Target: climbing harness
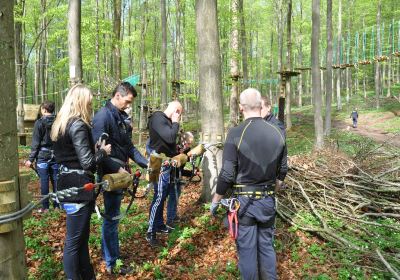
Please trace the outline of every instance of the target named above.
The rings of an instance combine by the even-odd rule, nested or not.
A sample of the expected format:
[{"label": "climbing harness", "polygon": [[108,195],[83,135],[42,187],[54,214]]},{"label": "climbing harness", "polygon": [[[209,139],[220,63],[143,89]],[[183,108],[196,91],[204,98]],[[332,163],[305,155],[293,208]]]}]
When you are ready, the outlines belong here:
[{"label": "climbing harness", "polygon": [[236,198],[231,198],[229,199],[222,199],[221,201],[221,205],[223,205],[227,210],[227,214],[229,231],[229,235],[230,235],[232,239],[236,240],[238,236],[238,227],[239,223],[238,218],[238,212],[240,208],[240,203],[238,199]]}]

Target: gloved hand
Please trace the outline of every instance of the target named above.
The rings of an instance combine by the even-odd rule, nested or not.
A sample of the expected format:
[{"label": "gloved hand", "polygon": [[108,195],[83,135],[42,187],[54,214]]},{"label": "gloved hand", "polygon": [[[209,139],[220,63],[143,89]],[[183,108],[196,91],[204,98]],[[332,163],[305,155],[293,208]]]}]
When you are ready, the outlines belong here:
[{"label": "gloved hand", "polygon": [[216,216],[218,208],[219,208],[220,202],[212,202],[210,208],[210,213],[214,216]]}]

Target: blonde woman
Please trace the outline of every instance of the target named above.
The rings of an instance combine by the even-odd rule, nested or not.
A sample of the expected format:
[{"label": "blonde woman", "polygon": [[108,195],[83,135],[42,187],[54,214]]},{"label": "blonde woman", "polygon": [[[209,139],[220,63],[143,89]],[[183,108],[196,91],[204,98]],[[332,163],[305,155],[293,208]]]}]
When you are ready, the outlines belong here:
[{"label": "blonde woman", "polygon": [[[111,151],[111,145],[105,145],[104,141],[96,152],[95,145],[92,140],[90,123],[92,114],[91,102],[93,97],[90,89],[80,83],[70,89],[53,125],[51,133],[51,137],[54,142],[54,151],[57,163],[60,165],[57,184],[60,191],[71,187],[80,187],[87,183],[94,182],[94,173],[96,170],[96,165],[109,155]],[[95,196],[94,191],[81,191],[76,195],[60,200],[62,207],[67,213],[67,231],[64,249],[63,261],[64,269],[67,279],[95,279],[95,274],[90,259],[88,245],[91,212],[93,212]]]}]

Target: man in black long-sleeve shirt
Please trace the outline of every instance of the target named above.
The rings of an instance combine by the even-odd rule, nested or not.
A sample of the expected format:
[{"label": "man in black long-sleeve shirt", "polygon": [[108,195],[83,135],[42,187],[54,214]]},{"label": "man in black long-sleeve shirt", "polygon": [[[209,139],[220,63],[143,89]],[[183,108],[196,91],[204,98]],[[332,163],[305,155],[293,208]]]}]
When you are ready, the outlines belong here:
[{"label": "man in black long-sleeve shirt", "polygon": [[276,213],[275,200],[273,196],[276,179],[283,181],[286,175],[286,171],[280,167],[284,158],[285,139],[280,129],[261,118],[261,95],[257,90],[249,88],[240,94],[240,108],[246,121],[230,130],[224,146],[223,157],[223,165],[218,178],[216,193],[213,198],[210,213],[215,214],[221,199],[229,189],[233,188],[233,194],[239,201],[241,206],[238,213],[239,223],[238,234],[236,243],[239,257],[239,266],[243,279],[276,279],[276,258],[273,243],[274,230],[273,226]]},{"label": "man in black long-sleeve shirt", "polygon": [[[158,111],[152,114],[148,122],[149,134],[150,138],[147,147],[147,152],[150,154],[154,152],[160,154],[162,153],[169,157],[172,157],[178,154],[176,143],[176,139],[179,131],[179,122],[182,111],[182,106],[177,100],[169,103],[168,107],[164,112]],[[175,202],[171,201],[172,204],[167,210],[167,221],[170,215],[176,215],[177,193],[171,188],[175,187],[170,183],[171,168],[168,166],[162,166],[158,182],[152,182],[154,187],[154,194],[149,213],[149,226],[146,239],[150,244],[152,246],[159,246],[160,244],[156,237],[156,232],[168,233],[173,229],[165,224],[163,218],[163,210],[166,197],[169,193],[170,199],[175,197]],[[172,207],[175,211],[170,211]]]}]

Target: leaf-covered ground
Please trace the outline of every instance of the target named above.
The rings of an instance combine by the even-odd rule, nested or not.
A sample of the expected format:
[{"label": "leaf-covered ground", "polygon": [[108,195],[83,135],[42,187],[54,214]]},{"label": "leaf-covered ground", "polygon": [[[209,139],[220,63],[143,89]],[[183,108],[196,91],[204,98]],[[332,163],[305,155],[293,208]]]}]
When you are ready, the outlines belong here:
[{"label": "leaf-covered ground", "polygon": [[[97,279],[240,279],[237,263],[235,245],[222,224],[223,210],[220,219],[211,218],[205,205],[197,202],[200,195],[200,184],[191,184],[184,188],[179,207],[179,214],[182,220],[177,228],[170,235],[159,235],[164,246],[157,249],[151,249],[144,238],[147,227],[148,208],[150,204],[150,198],[137,200],[128,216],[121,221],[120,228],[121,253],[122,257],[121,263],[134,267],[135,271],[132,275],[122,276],[113,276],[107,275],[101,256],[100,245],[100,236],[101,222],[94,213],[92,219],[91,234],[89,242],[91,259],[97,275]],[[24,229],[26,245],[26,253],[30,279],[63,279],[64,275],[62,269],[62,254],[65,231],[65,214],[58,210],[42,214],[35,211],[32,217],[24,221]],[[276,237],[276,246],[280,279],[290,279],[309,278],[322,279],[337,278],[336,266],[329,256],[323,252],[324,244],[319,240],[298,231],[294,231],[283,224],[278,219]],[[38,181],[30,183],[29,189],[34,193],[38,194]],[[124,201],[125,208],[128,201],[126,197]]]}]

